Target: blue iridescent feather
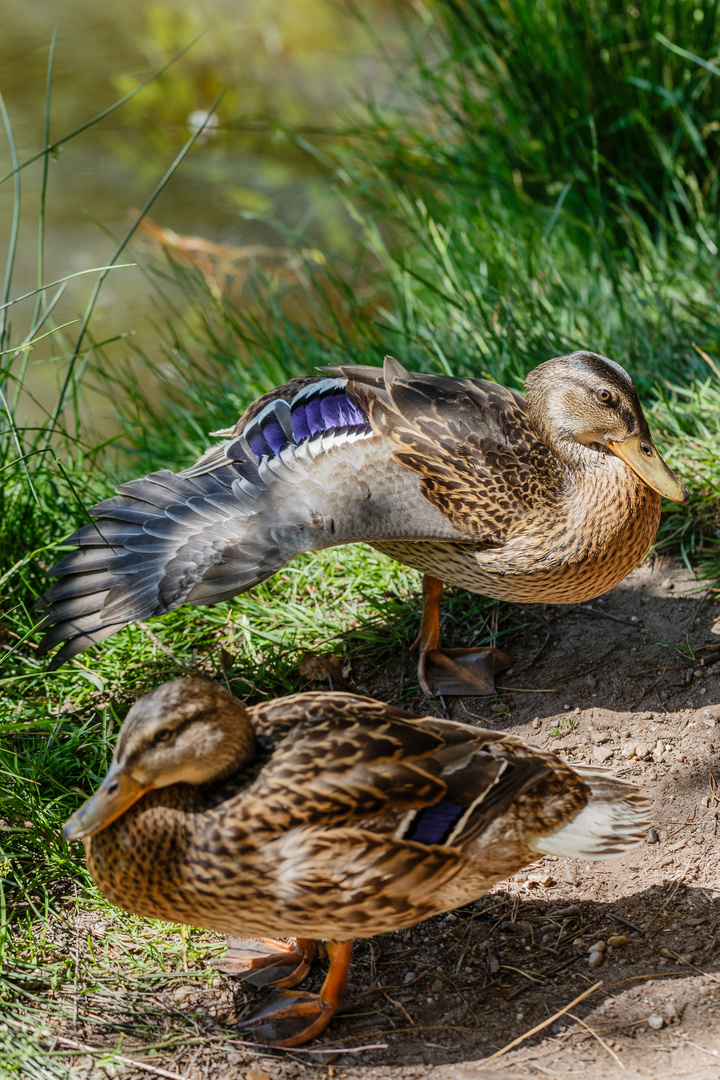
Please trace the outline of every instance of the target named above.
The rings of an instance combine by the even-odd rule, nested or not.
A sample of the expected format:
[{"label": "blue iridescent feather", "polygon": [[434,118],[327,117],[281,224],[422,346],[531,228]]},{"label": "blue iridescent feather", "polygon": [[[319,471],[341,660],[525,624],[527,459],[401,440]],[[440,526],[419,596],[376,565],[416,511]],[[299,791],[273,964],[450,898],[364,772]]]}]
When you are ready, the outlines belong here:
[{"label": "blue iridescent feather", "polygon": [[434,804],[419,811],[412,822],[404,838],[425,844],[441,844],[445,842],[464,813],[465,809],[446,799],[441,799]]}]

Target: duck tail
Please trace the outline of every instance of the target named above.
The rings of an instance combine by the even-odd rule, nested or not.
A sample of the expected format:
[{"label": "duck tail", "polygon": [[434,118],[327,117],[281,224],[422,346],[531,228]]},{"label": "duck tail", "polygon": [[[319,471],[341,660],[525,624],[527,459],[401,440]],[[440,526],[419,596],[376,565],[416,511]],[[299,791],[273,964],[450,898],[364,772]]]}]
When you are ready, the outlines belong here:
[{"label": "duck tail", "polygon": [[652,823],[652,803],[648,796],[637,786],[614,776],[607,771],[596,767],[572,766],[590,790],[588,802],[571,821],[555,832],[532,840],[532,846],[542,854],[581,859],[600,860],[618,857],[633,849],[643,841]]}]

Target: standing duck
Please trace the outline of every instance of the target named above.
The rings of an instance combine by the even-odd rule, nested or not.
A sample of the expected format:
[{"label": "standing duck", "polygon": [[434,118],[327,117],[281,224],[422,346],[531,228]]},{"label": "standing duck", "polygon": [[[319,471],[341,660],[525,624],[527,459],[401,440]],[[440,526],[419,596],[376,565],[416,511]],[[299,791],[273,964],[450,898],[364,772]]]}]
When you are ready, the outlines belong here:
[{"label": "standing duck", "polygon": [[439,649],[439,608],[443,582],[510,601],[568,603],[590,600],[615,586],[642,561],[654,537],[660,520],[660,495],[685,503],[689,494],[655,448],[632,380],[620,365],[593,353],[579,352],[544,362],[526,377],[527,398],[486,380],[412,374],[388,357],[383,368],[343,366],[284,384],[251,404],[234,428],[218,433],[223,441],[183,472],[158,471],[120,486],[117,495],[90,509],[96,520],[80,528],[68,541],[78,545],[51,570],[60,580],[43,596],[47,611],[41,654],[64,642],[51,663],[54,667],[132,622],[165,613],[184,603],[214,605],[265,581],[299,553],[363,540],[424,574],[424,606],[419,638],[419,680],[424,693],[492,694],[494,673],[509,662],[496,648]]},{"label": "standing duck", "polygon": [[[134,704],[121,727],[111,767],[97,791],[69,820],[63,832],[67,840],[84,840],[88,869],[103,894],[115,904],[137,914],[205,927],[231,936],[229,954],[216,966],[262,985],[273,984],[278,991],[240,1024],[263,1040],[289,1047],[306,1041],[323,1030],[344,998],[354,939],[406,928],[431,916],[471,902],[542,853],[592,860],[620,856],[642,841],[650,823],[649,802],[637,787],[594,768],[576,768],[514,737],[432,717],[416,718],[390,705],[346,693],[303,693],[246,708],[222,688],[205,680],[182,678],[160,686]],[[319,995],[290,990],[306,976],[322,939],[331,964]]]}]

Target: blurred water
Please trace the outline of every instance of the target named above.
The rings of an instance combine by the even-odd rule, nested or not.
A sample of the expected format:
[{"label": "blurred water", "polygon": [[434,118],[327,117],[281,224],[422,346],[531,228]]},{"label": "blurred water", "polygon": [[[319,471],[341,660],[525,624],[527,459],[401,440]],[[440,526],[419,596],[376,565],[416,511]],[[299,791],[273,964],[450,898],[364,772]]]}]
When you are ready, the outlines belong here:
[{"label": "blurred water", "polygon": [[[387,83],[387,68],[356,19],[324,0],[294,0],[293,6],[271,0],[211,0],[149,4],[142,0],[127,0],[121,5],[100,5],[92,0],[0,0],[0,84],[21,163],[42,148],[47,58],[53,30],[57,33],[53,70],[50,139],[51,143],[82,124],[150,75],[193,38],[203,35],[188,54],[131,102],[62,147],[50,164],[45,223],[44,282],[106,264],[128,224],[130,207],[141,207],[191,132],[193,113],[206,111],[222,86],[228,87],[215,135],[200,140],[155,204],[150,215],[163,228],[234,246],[282,242],[265,223],[245,219],[244,212],[270,212],[292,229],[299,228],[325,249],[345,246],[352,232],[322,173],[286,139],[251,133],[236,118],[259,112],[290,124],[337,123],[332,110],[355,91]],[[90,330],[95,342],[127,334],[150,355],[160,347],[149,319],[154,300],[139,268],[113,270],[104,284]],[[22,171],[20,227],[11,298],[33,289],[38,284],[38,228],[42,159]],[[30,353],[21,413],[37,421],[52,407],[64,370],[61,335],[54,335]],[[77,320],[66,331],[65,345],[73,342],[95,277],[89,274],[71,282],[53,315],[56,324]],[[5,263],[14,198],[13,180],[0,184],[0,260]],[[393,14],[382,5],[364,5],[386,48],[398,34]],[[26,332],[34,300],[10,308],[14,343]],[[88,390],[88,410],[96,426],[106,429],[111,410],[101,396]],[[0,142],[0,174],[12,168],[6,140]],[[126,340],[108,347],[120,359],[130,352]],[[137,248],[119,261],[131,262]]]}]

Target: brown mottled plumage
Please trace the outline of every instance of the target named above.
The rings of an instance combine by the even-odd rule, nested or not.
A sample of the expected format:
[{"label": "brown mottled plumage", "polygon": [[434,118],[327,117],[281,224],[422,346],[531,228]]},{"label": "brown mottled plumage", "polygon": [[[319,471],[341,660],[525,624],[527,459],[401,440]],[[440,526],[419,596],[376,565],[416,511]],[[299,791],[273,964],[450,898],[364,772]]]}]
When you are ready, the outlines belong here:
[{"label": "brown mottled plumage", "polygon": [[[332,985],[320,998],[291,996],[260,1010],[250,1026],[273,1039],[303,1041],[324,1028],[342,995],[352,939],[408,927],[429,916],[472,901],[543,852],[606,859],[623,853],[641,840],[649,824],[648,803],[637,788],[597,770],[575,770],[555,756],[510,737],[431,717],[417,718],[381,702],[345,693],[303,693],[246,709],[217,685],[188,677],[159,687],[134,705],[121,728],[111,769],[97,792],[71,819],[64,832],[68,839],[84,839],[88,866],[101,891],[118,906],[142,915],[193,924],[261,942],[233,942],[225,968],[265,981],[274,976],[278,950],[291,950],[290,962],[303,971],[283,984],[291,985],[307,971],[315,939],[330,941]],[[266,936],[299,938],[298,948],[261,940]]]},{"label": "brown mottled plumage", "polygon": [[661,493],[682,502],[688,495],[655,450],[632,380],[617,363],[583,351],[545,362],[527,375],[527,398],[485,380],[411,374],[388,358],[384,368],[340,366],[323,375],[294,380],[261,397],[195,466],[178,474],[159,472],[121,486],[116,495],[93,509],[97,522],[83,526],[70,540],[80,546],[53,568],[60,579],[43,598],[49,609],[41,653],[63,642],[53,666],[133,621],[164,613],[185,602],[212,604],[240,593],[271,576],[298,553],[363,540],[427,575],[425,613],[420,639],[420,682],[427,693],[426,663],[441,667],[436,683],[450,693],[492,691],[485,649],[454,658],[438,649],[441,581],[504,600],[568,603],[587,600],[613,587],[640,563],[658,529]]}]

